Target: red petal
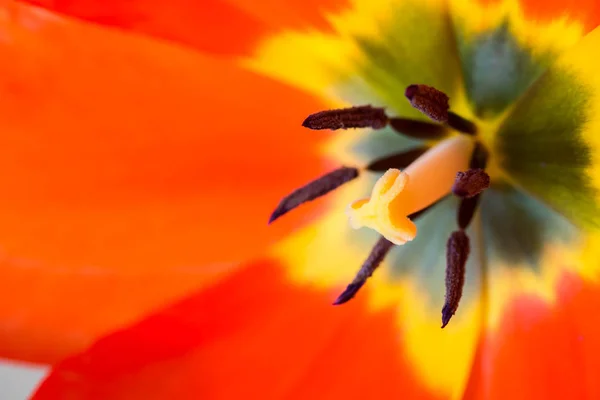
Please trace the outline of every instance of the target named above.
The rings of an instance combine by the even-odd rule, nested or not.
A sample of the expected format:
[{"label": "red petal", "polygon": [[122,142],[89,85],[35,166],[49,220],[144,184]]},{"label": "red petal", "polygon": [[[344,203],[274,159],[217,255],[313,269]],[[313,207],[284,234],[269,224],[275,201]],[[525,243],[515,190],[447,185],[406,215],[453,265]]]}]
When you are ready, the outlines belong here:
[{"label": "red petal", "polygon": [[303,286],[294,286],[284,275],[281,267],[269,261],[254,264],[218,285],[157,313],[135,325],[102,339],[88,350],[59,364],[40,388],[35,399],[78,398],[145,399],[163,398],[192,399],[259,398],[263,399],[352,398],[433,398],[420,385],[401,355],[401,335],[396,326],[396,313],[392,310],[373,312],[359,298],[343,308],[330,306],[333,294]]},{"label": "red petal", "polygon": [[347,0],[242,0],[227,0],[272,26],[283,28],[304,28],[308,26],[320,28],[326,30],[330,28],[330,24],[327,19],[327,15],[334,14],[351,7],[351,1]]},{"label": "red petal", "polygon": [[61,13],[106,25],[122,28],[149,35],[176,41],[192,46],[202,51],[224,55],[234,55],[249,54],[259,39],[279,29],[289,27],[311,27],[328,28],[329,24],[326,19],[326,13],[339,10],[348,3],[348,0],[277,0],[273,1],[217,0],[168,0],[25,0],[31,3]]},{"label": "red petal", "polygon": [[[560,19],[565,17],[582,23],[587,33],[600,25],[600,2],[597,0],[572,0],[568,1],[562,0],[519,0],[525,14],[529,18],[535,20],[549,21]],[[485,4],[495,4],[506,0],[478,0]]]},{"label": "red petal", "polygon": [[175,41],[192,46],[202,51],[222,55],[249,54],[259,38],[271,31],[270,27],[255,17],[233,5],[221,0],[203,0],[199,1],[189,0],[137,0],[133,1],[109,0],[27,0],[25,1],[54,11],[101,24],[130,30],[144,34]]},{"label": "red petal", "polygon": [[[289,190],[322,173],[324,166],[317,154],[318,140],[328,136],[307,131],[299,125],[306,114],[324,107],[306,95],[232,65],[159,44],[58,19],[21,8],[20,25],[1,27],[10,31],[11,39],[0,46],[0,88],[5,112],[0,115],[0,176],[3,194],[0,198],[0,242],[8,253],[53,264],[151,268],[155,266],[198,265],[214,261],[237,260],[258,253],[267,233],[266,221],[277,202]],[[35,31],[26,28],[37,23]]]},{"label": "red petal", "polygon": [[[229,64],[150,40],[59,18],[41,10],[17,4],[8,18],[0,19],[0,31],[5,39],[0,44],[0,88],[3,111],[0,115],[0,242],[4,256],[0,284],[3,301],[0,307],[0,352],[10,348],[10,355],[47,362],[76,350],[102,334],[201,284],[205,278],[189,271],[214,262],[234,261],[256,254],[302,218],[302,211],[271,228],[267,227],[268,216],[284,194],[321,173],[323,166],[315,148],[321,135],[301,129],[303,117],[323,107],[308,96]],[[117,313],[110,309],[121,303],[129,303]],[[18,337],[21,345],[14,348],[6,345]],[[67,334],[71,329],[78,332],[76,340]],[[146,292],[139,282],[154,288]],[[110,292],[116,283],[119,293]]]},{"label": "red petal", "polygon": [[597,0],[577,0],[566,2],[563,0],[546,0],[542,1],[536,0],[523,0],[525,12],[533,18],[546,19],[558,18],[562,16],[567,15],[575,20],[582,22],[586,32],[588,32],[600,25],[600,2]]},{"label": "red petal", "polygon": [[482,340],[467,393],[467,399],[561,399],[600,399],[600,383],[597,378],[600,367],[600,324],[596,314],[600,306],[600,284],[581,281],[577,276],[565,276],[559,288],[555,305],[549,305],[537,299],[524,297],[517,301],[506,311],[497,331]]}]

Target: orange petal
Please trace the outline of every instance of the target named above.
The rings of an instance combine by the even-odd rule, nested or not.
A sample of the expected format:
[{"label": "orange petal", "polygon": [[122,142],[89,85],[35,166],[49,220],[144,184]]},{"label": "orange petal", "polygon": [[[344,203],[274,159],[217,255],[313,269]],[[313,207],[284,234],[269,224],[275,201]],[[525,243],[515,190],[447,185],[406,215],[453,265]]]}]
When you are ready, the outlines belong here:
[{"label": "orange petal", "polygon": [[322,135],[304,130],[300,125],[303,117],[321,106],[308,96],[228,64],[157,43],[52,17],[43,12],[21,7],[17,20],[5,21],[0,27],[11,38],[0,45],[0,81],[4,112],[0,116],[0,181],[3,193],[0,197],[0,242],[7,253],[64,265],[95,265],[146,269],[158,266],[188,265],[227,260],[238,260],[261,250],[257,248],[267,234],[266,222],[271,210],[286,191],[324,171],[315,147]]},{"label": "orange petal", "polygon": [[359,299],[344,307],[330,306],[333,294],[303,286],[294,286],[284,276],[281,266],[272,261],[263,261],[252,264],[213,287],[165,309],[128,328],[103,338],[89,349],[60,363],[40,388],[34,399],[70,398],[153,399],[163,398],[192,399],[259,398],[264,399],[351,398],[433,398],[418,383],[400,352],[401,333],[397,328],[395,311],[390,309],[374,312],[368,310],[364,301]]},{"label": "orange petal", "polygon": [[0,355],[5,358],[48,364],[55,363],[74,353],[86,348],[99,337],[134,321],[154,310],[222,278],[235,269],[229,264],[205,266],[201,268],[185,267],[156,270],[113,271],[92,266],[68,269],[19,259],[3,259],[0,263],[1,285],[4,301],[0,302]]},{"label": "orange petal", "polygon": [[575,20],[581,21],[587,33],[597,27],[600,23],[600,2],[597,0],[573,0],[567,2],[563,0],[521,0],[523,4],[525,13],[532,18],[537,19],[545,19],[547,20],[559,18],[566,15]]},{"label": "orange petal", "polygon": [[206,52],[223,55],[236,55],[249,54],[259,39],[282,28],[293,28],[314,27],[326,29],[330,26],[325,14],[340,10],[348,4],[348,0],[263,0],[259,1],[235,0],[176,0],[170,1],[156,0],[23,0],[55,11],[97,23],[121,28],[182,43]]},{"label": "orange petal", "polygon": [[[526,16],[527,17],[536,20],[549,21],[559,19],[566,17],[572,20],[579,21],[584,25],[585,32],[589,32],[600,24],[600,2],[597,0],[572,0],[568,1],[560,0],[518,0]],[[507,0],[478,0],[484,4],[496,4]]]},{"label": "orange petal", "polygon": [[136,0],[130,1],[108,0],[26,0],[25,1],[54,11],[97,23],[133,31],[148,35],[175,41],[194,47],[202,51],[223,55],[249,54],[258,39],[272,30],[264,22],[237,7],[222,0],[203,0],[199,1],[189,0]]},{"label": "orange petal", "polygon": [[[265,245],[290,229],[303,213],[269,229],[265,222],[283,194],[322,172],[323,166],[315,148],[319,134],[301,131],[302,117],[323,107],[308,96],[228,64],[161,43],[60,18],[39,9],[17,4],[10,12],[0,8],[0,87],[3,111],[0,115],[0,243],[3,256],[9,260],[2,267],[0,289],[5,300],[0,307],[0,341],[18,335],[25,341],[34,330],[54,324],[57,332],[68,315],[80,315],[76,322],[82,333],[75,348],[122,322],[148,312],[145,307],[133,308],[113,321],[109,313],[92,312],[78,297],[84,292],[98,304],[116,280],[124,286],[112,306],[136,297],[148,297],[147,304],[163,304],[163,294],[189,290],[203,280],[177,270],[218,262],[234,261],[260,252]],[[57,347],[55,357],[72,350],[67,336],[46,341],[37,336],[42,342],[31,342],[31,348]],[[169,272],[174,274],[161,290],[147,292],[132,276],[157,284]],[[37,276],[11,259],[58,269]],[[35,323],[36,316],[49,313],[46,325]],[[92,281],[93,274],[112,276],[106,281]],[[14,304],[27,311],[27,318],[20,318]],[[37,285],[44,286],[43,295],[30,291]]]},{"label": "orange petal", "polygon": [[558,290],[556,304],[549,305],[535,298],[522,298],[507,309],[497,331],[481,341],[466,399],[553,399],[575,398],[580,399],[600,399],[600,383],[596,377],[600,368],[600,323],[597,317],[597,311],[600,307],[600,285],[582,281],[580,277],[566,274]]},{"label": "orange petal", "polygon": [[329,15],[334,14],[351,7],[353,1],[347,0],[262,0],[258,1],[254,0],[226,0],[272,26],[280,28],[290,28],[299,29],[309,27],[314,27],[325,30],[331,27],[327,17]]}]

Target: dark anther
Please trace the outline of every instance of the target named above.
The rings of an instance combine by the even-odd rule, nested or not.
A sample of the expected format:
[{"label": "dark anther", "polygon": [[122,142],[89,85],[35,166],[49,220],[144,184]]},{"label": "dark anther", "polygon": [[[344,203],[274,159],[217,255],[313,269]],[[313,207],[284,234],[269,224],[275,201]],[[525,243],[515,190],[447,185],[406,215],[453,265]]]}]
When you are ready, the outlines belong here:
[{"label": "dark anther", "polygon": [[302,204],[320,197],[337,188],[343,184],[352,180],[359,176],[359,169],[347,167],[341,167],[319,178],[296,190],[281,200],[279,204],[269,219],[269,223],[271,223],[283,215]]},{"label": "dark anther", "polygon": [[449,110],[448,115],[447,125],[456,130],[460,132],[472,135],[476,135],[477,131],[476,125],[472,122],[450,111]]},{"label": "dark anther", "polygon": [[448,129],[443,125],[420,121],[401,118],[390,118],[389,125],[397,132],[407,136],[422,140],[434,140],[444,138],[448,133]]},{"label": "dark anther", "polygon": [[463,288],[465,281],[465,268],[470,250],[469,238],[464,231],[460,230],[452,233],[447,243],[446,263],[446,277],[445,284],[446,288],[445,303],[442,309],[442,329],[446,326],[458,308],[459,303],[462,296]]},{"label": "dark anther", "polygon": [[378,159],[371,162],[366,168],[367,170],[377,172],[384,172],[391,168],[403,169],[410,165],[414,161],[429,149],[426,147],[419,147],[407,151]]},{"label": "dark anther", "polygon": [[373,248],[352,282],[347,287],[344,291],[335,301],[332,305],[340,305],[352,299],[364,284],[369,277],[371,277],[374,272],[381,263],[389,251],[393,247],[393,243],[389,241],[382,236],[377,242]]},{"label": "dark anther", "polygon": [[469,198],[462,199],[459,206],[457,214],[457,219],[458,225],[460,229],[466,229],[469,225],[474,215],[478,205],[480,197],[480,195],[476,195],[476,196]]},{"label": "dark anther", "polygon": [[472,169],[478,168],[485,169],[487,165],[488,153],[484,146],[479,142],[477,142],[471,157],[470,162],[469,168]]},{"label": "dark anther", "polygon": [[302,124],[304,127],[315,130],[329,129],[332,130],[354,128],[365,128],[369,127],[375,129],[380,129],[386,127],[388,120],[383,108],[373,107],[369,105],[364,106],[360,106],[342,109],[326,110],[309,115]]},{"label": "dark anther", "polygon": [[479,194],[490,186],[490,176],[482,169],[479,168],[475,169],[471,169],[464,172],[458,172],[452,189],[453,194],[462,198],[470,198]]},{"label": "dark anther", "polygon": [[405,91],[405,95],[413,107],[417,109],[434,121],[444,123],[448,121],[449,98],[446,94],[430,86],[419,84],[418,85],[414,84],[407,87]]}]

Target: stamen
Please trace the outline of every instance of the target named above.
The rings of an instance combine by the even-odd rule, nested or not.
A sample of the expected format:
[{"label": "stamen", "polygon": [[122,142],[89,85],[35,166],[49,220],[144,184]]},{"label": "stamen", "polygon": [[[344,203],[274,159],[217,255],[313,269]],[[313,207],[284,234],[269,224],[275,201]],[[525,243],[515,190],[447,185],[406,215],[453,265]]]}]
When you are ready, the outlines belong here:
[{"label": "stamen", "polygon": [[419,147],[407,151],[378,159],[373,161],[369,165],[365,166],[367,170],[377,172],[384,172],[391,168],[403,169],[407,167],[418,158],[425,153],[429,149],[426,147]]},{"label": "stamen", "polygon": [[309,115],[302,124],[304,127],[315,130],[319,130],[328,129],[332,130],[354,128],[365,128],[369,127],[375,129],[380,129],[386,127],[388,120],[383,108],[373,107],[369,105],[361,106],[347,108],[322,111]]},{"label": "stamen", "polygon": [[407,87],[405,91],[405,95],[408,99],[413,107],[417,109],[434,121],[444,123],[448,121],[449,98],[446,94],[430,86],[419,84],[414,84]]},{"label": "stamen", "polygon": [[269,219],[269,224],[293,209],[306,202],[313,200],[326,194],[344,184],[358,177],[359,171],[357,168],[341,167],[315,180],[296,190],[281,200],[279,204]]},{"label": "stamen", "polygon": [[[337,298],[333,305],[339,305],[351,300],[371,276],[381,263],[394,244],[382,236],[375,245],[367,258],[351,283],[346,288],[342,294]],[[409,217],[413,222],[420,217],[433,207],[436,203],[435,204],[410,215]]]},{"label": "stamen", "polygon": [[456,178],[455,182],[452,188],[452,192],[457,196],[463,198],[470,198],[477,195],[490,186],[490,176],[482,169],[478,168],[476,169],[471,169],[464,172],[458,172]]},{"label": "stamen", "polygon": [[[459,228],[464,230],[468,227],[473,218],[479,202],[480,194],[478,194],[470,198],[465,198],[461,200],[457,214],[457,219]],[[474,149],[470,162],[470,169],[484,169],[487,164],[488,152],[481,143],[477,142]]]},{"label": "stamen", "polygon": [[459,303],[461,298],[465,281],[465,269],[466,263],[470,250],[469,239],[465,232],[461,230],[452,233],[447,243],[447,250],[446,281],[445,279],[446,288],[445,303],[442,309],[442,329],[446,326],[458,308]]},{"label": "stamen", "polygon": [[457,216],[457,220],[459,228],[463,230],[467,228],[472,220],[478,205],[479,201],[480,195],[477,195],[471,198],[462,199],[459,205]]},{"label": "stamen", "polygon": [[444,93],[430,86],[419,84],[414,84],[407,87],[405,91],[405,95],[408,99],[413,107],[417,109],[434,121],[446,124],[450,127],[460,132],[471,135],[477,134],[477,128],[474,123],[464,118],[449,110],[449,97]]},{"label": "stamen", "polygon": [[475,145],[471,159],[468,167],[472,169],[476,168],[485,169],[487,165],[488,153],[484,146],[478,141]]},{"label": "stamen", "polygon": [[472,122],[458,115],[449,110],[448,115],[447,125],[460,132],[472,135],[474,135],[477,133],[477,129],[476,125]]},{"label": "stamen", "polygon": [[441,139],[447,136],[448,132],[447,128],[442,125],[426,122],[401,118],[390,118],[389,125],[397,132],[407,136],[422,140],[434,140]]},{"label": "stamen", "polygon": [[374,272],[381,263],[389,251],[393,247],[393,243],[389,241],[382,236],[377,242],[353,280],[346,288],[343,293],[338,296],[333,305],[340,305],[352,299],[364,284],[369,277],[371,277]]}]

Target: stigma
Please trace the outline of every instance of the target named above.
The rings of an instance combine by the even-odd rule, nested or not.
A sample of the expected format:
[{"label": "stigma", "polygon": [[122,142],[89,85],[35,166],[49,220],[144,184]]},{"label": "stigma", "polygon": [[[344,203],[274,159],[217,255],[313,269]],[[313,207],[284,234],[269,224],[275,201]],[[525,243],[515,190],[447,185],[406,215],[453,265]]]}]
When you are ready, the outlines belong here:
[{"label": "stigma", "polygon": [[473,137],[465,135],[456,135],[441,141],[418,158],[403,170],[390,168],[382,175],[374,186],[370,197],[355,201],[348,206],[347,211],[351,226],[356,229],[364,227],[370,228],[378,232],[393,244],[402,245],[416,237],[417,233],[417,227],[409,217],[433,204],[451,192],[456,179],[457,173],[468,169],[470,161],[475,145]]}]

